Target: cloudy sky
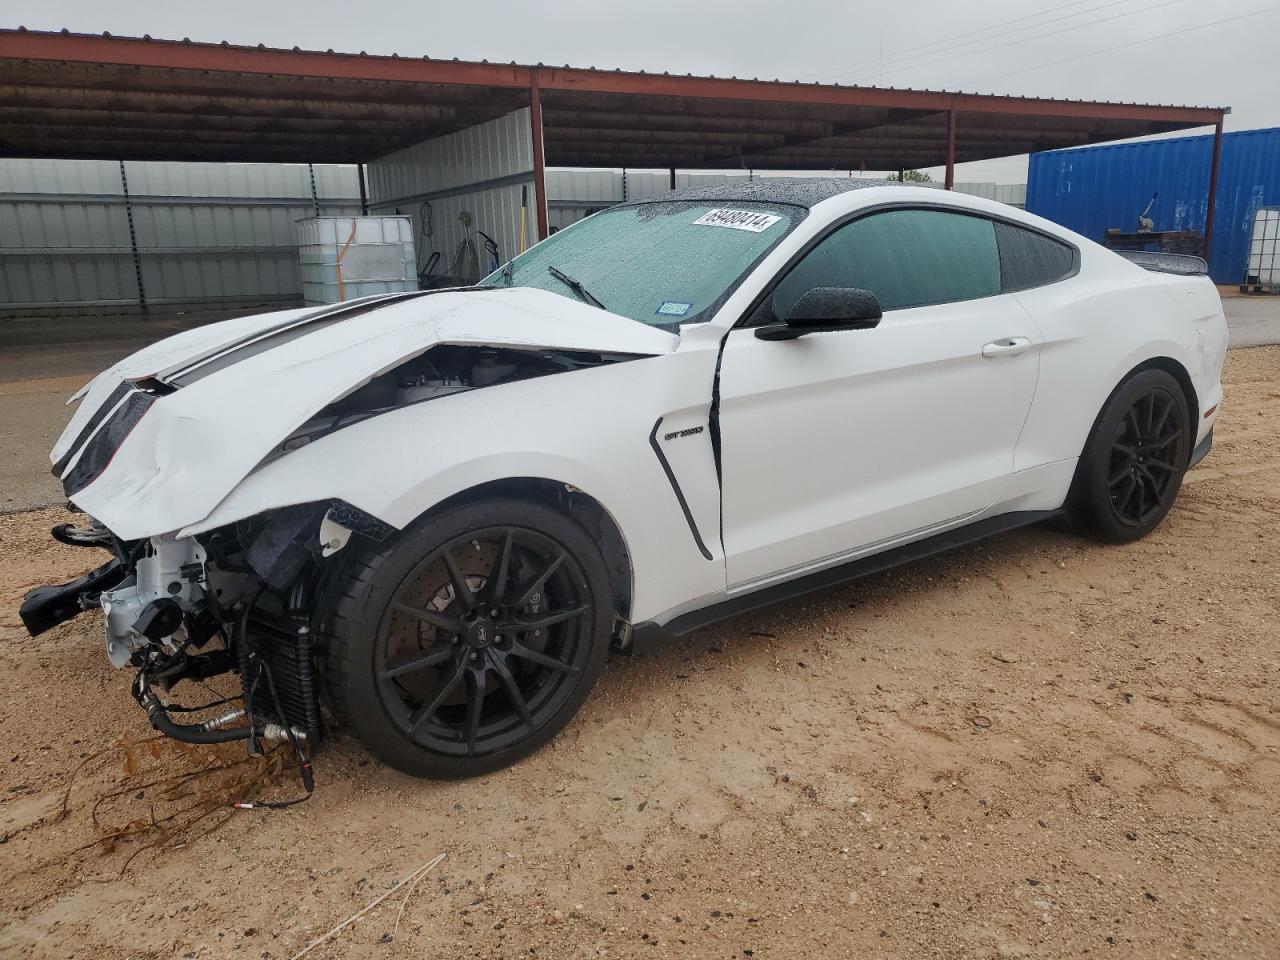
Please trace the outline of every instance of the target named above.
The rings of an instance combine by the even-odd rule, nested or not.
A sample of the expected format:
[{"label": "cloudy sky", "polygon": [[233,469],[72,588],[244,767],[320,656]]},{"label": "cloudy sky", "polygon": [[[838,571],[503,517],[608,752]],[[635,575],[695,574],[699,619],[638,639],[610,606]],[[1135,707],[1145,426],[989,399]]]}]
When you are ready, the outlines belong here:
[{"label": "cloudy sky", "polygon": [[[849,0],[647,0],[643,2],[541,0],[537,3],[490,2],[450,3],[364,0],[217,0],[136,0],[110,5],[97,0],[47,0],[22,7],[5,0],[3,25],[211,41],[375,53],[624,68],[1074,98],[1232,107],[1227,130],[1280,125],[1280,65],[1273,50],[1280,25],[1280,4],[1266,0],[1102,0],[989,0],[981,4],[926,0],[907,3]],[[959,180],[1024,181],[1024,159],[961,165]]]}]

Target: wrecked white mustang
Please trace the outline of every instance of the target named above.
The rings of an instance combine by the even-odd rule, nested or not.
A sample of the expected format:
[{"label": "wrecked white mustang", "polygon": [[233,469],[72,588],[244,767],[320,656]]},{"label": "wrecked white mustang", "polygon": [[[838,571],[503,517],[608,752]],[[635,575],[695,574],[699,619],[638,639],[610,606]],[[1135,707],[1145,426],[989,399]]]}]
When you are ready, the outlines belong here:
[{"label": "wrecked white mustang", "polygon": [[[614,646],[627,650],[778,599],[1063,513],[1110,541],[1131,540],[1152,530],[1170,509],[1185,470],[1209,450],[1227,334],[1211,281],[1180,263],[1141,268],[1068,231],[1000,204],[931,190],[836,181],[777,181],[688,191],[601,212],[535,247],[474,288],[394,296],[224,321],[158,342],[95,378],[52,453],[55,472],[85,524],[54,529],[61,542],[109,549],[113,559],[73,583],[31,591],[20,613],[34,635],[91,607],[103,610],[110,661],[137,669],[134,695],[160,731],[193,742],[290,738],[300,749],[336,719],[391,765],[418,775],[460,777],[499,768],[545,743],[574,716]],[[240,703],[200,723],[176,721],[168,693],[178,682],[230,671],[241,677]]]}]

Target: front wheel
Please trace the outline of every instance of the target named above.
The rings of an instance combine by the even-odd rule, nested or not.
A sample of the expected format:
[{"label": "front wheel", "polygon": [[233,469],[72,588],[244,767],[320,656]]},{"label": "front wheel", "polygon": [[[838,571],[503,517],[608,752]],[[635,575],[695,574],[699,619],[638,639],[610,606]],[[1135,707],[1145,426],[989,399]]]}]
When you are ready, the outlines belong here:
[{"label": "front wheel", "polygon": [[330,610],[321,618],[326,688],[336,713],[378,757],[408,774],[459,779],[510,765],[549,741],[575,715],[604,666],[613,618],[610,583],[601,553],[583,529],[567,516],[540,504],[497,497],[449,509],[405,531],[389,547],[350,561]]},{"label": "front wheel", "polygon": [[1185,395],[1176,378],[1161,369],[1149,369],[1136,374],[1116,389],[1100,413],[1079,464],[1067,508],[1073,522],[1109,542],[1129,542],[1145,536],[1164,519],[1178,493],[1189,459],[1193,429]]}]

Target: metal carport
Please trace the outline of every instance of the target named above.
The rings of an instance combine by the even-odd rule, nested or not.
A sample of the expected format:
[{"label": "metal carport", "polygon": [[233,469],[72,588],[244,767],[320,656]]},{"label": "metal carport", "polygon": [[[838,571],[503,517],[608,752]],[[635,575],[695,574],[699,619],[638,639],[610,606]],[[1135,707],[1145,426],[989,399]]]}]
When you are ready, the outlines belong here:
[{"label": "metal carport", "polygon": [[575,68],[293,50],[139,38],[19,30],[0,30],[0,157],[364,163],[427,140],[473,127],[526,107],[530,109],[538,235],[547,234],[544,166],[892,170],[945,164],[948,187],[957,163],[1213,125],[1218,135],[1208,190],[1210,223],[1224,108],[1129,104],[842,86]]}]

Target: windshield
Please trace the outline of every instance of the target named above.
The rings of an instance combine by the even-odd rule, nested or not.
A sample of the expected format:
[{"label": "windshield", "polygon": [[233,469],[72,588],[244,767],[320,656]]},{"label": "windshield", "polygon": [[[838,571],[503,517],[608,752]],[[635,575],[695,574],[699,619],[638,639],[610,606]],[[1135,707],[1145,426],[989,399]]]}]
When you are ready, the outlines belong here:
[{"label": "windshield", "polygon": [[609,311],[649,325],[673,325],[707,320],[749,270],[804,216],[804,211],[783,205],[752,203],[711,204],[679,201],[613,208],[595,214],[548,238],[481,281],[481,286],[498,287],[509,285],[505,274],[509,269],[511,286],[535,287],[589,303],[596,303]]}]

